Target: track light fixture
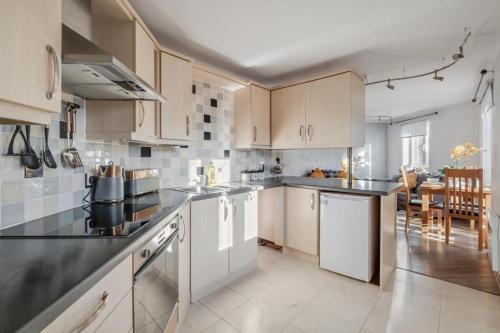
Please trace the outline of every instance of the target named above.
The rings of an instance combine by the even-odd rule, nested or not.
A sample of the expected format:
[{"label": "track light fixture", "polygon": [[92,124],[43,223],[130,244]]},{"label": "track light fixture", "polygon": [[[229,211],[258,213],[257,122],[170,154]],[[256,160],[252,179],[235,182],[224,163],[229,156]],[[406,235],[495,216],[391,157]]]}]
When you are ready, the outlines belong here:
[{"label": "track light fixture", "polygon": [[389,79],[388,78],[386,87],[389,89],[394,90],[395,87],[390,83],[392,81]]},{"label": "track light fixture", "polygon": [[444,78],[443,76],[439,76],[437,75],[438,73],[437,69],[434,73],[434,75],[433,79],[438,81],[442,81],[441,82],[445,79]]},{"label": "track light fixture", "polygon": [[365,85],[372,85],[382,83],[386,83],[387,81],[386,87],[392,90],[395,88],[391,83],[391,81],[396,81],[412,79],[427,76],[434,75],[433,79],[440,81],[444,80],[444,76],[438,76],[437,73],[441,72],[457,63],[457,62],[465,57],[463,53],[463,47],[467,42],[471,35],[471,32],[466,30],[466,35],[462,43],[458,49],[458,53],[453,54],[451,58],[452,58],[452,62],[437,69],[427,72],[421,74],[417,74],[409,76],[405,76],[392,78],[389,78],[385,80],[381,80],[370,82],[365,82]]}]

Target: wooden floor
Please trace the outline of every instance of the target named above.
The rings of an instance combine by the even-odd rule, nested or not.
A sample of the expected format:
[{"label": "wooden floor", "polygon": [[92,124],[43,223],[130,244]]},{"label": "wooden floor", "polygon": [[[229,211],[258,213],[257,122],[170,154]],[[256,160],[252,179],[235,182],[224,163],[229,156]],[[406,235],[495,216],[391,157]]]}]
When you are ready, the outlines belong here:
[{"label": "wooden floor", "polygon": [[407,237],[404,231],[405,215],[400,212],[398,216],[397,245],[397,267],[404,269],[468,287],[495,294],[500,296],[500,292],[488,260],[487,250],[481,252],[477,251],[477,231],[472,231],[467,221],[453,221],[452,232],[449,245],[437,237],[437,230],[432,229],[426,237],[422,237],[420,230],[420,218],[413,219]]}]

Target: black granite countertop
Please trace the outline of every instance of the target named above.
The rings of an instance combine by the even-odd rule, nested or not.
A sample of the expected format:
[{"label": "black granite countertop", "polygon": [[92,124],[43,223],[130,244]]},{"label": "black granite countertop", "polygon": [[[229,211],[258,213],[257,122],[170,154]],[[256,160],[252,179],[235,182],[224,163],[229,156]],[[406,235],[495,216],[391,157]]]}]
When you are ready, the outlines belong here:
[{"label": "black granite countertop", "polygon": [[[46,238],[40,237],[18,238],[0,238],[0,333],[41,331],[70,305],[80,297],[128,255],[139,245],[135,242],[163,219],[191,200],[198,200],[225,195],[221,193],[215,193],[194,195],[178,191],[163,189],[158,194],[141,197],[142,204],[150,200],[155,203],[159,203],[160,209],[150,217],[150,222],[129,237],[107,238],[76,237]],[[284,176],[267,178],[249,183],[234,182],[230,183],[231,187],[225,194],[229,195],[282,186],[294,186],[314,188],[326,191],[371,195],[388,195],[400,189],[403,184],[377,181],[355,181],[350,187],[345,180],[333,179],[320,179]],[[71,219],[81,219],[84,214],[82,206],[40,219],[25,224],[28,228],[33,222],[43,226],[58,223],[71,223]]]},{"label": "black granite countertop", "polygon": [[269,188],[283,186],[292,186],[314,188],[324,191],[328,191],[355,194],[384,196],[389,195],[399,190],[403,187],[403,183],[398,183],[381,181],[355,180],[350,186],[345,179],[327,178],[315,178],[288,176],[284,176],[280,177],[271,177],[258,181],[253,181],[246,184],[253,186],[260,186],[263,188]]}]

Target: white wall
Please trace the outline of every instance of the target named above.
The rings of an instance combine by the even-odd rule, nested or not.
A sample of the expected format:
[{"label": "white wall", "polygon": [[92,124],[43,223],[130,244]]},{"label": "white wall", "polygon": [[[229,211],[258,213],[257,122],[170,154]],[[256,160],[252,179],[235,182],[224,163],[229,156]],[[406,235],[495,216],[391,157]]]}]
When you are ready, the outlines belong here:
[{"label": "white wall", "polygon": [[495,67],[494,87],[495,105],[492,115],[492,167],[491,182],[493,194],[492,195],[492,207],[496,214],[500,216],[500,144],[500,109],[498,100],[500,97],[500,55],[499,53]]},{"label": "white wall", "polygon": [[[469,101],[466,101],[461,103],[433,110],[429,110],[426,114],[437,110],[439,114],[428,118],[429,122],[429,167],[431,172],[436,172],[445,165],[451,165],[450,152],[451,148],[459,144],[470,142],[476,145],[480,146],[480,113],[479,106]],[[402,162],[400,131],[400,125],[390,125],[388,129],[387,139],[388,145],[388,176],[393,175],[397,173]],[[471,165],[480,166],[481,162],[479,154],[461,162],[464,165]]]}]

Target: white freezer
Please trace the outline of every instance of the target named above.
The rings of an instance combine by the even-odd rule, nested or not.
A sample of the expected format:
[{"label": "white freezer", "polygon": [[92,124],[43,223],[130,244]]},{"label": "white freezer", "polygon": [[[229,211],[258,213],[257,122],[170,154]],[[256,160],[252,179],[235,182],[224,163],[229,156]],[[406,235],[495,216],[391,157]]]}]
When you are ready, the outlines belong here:
[{"label": "white freezer", "polygon": [[376,269],[378,248],[378,237],[377,216],[376,197],[370,196],[352,195],[333,193],[321,193],[320,200],[320,267],[334,272],[368,282],[372,279]]}]

